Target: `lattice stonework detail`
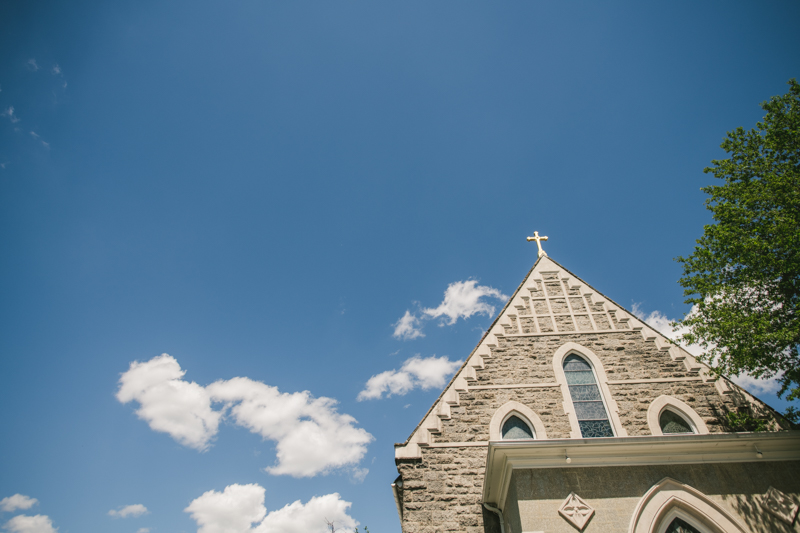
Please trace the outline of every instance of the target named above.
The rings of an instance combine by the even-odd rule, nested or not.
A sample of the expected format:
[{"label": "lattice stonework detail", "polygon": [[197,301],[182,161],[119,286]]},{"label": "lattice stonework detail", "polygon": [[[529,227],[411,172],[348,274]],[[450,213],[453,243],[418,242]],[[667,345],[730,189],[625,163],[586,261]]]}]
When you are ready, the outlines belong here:
[{"label": "lattice stonework detail", "polygon": [[763,504],[768,511],[783,521],[790,525],[794,522],[800,508],[794,500],[774,487],[770,487],[765,495]]},{"label": "lattice stonework detail", "polygon": [[539,273],[540,279],[530,279],[526,285],[527,293],[516,299],[512,308],[517,314],[509,314],[501,324],[506,335],[587,331],[619,330],[630,329],[625,317],[617,317],[616,310],[608,309],[603,301],[593,301],[593,293],[582,294],[581,284],[573,284],[569,277],[558,271],[547,271]]},{"label": "lattice stonework detail", "polygon": [[595,510],[573,492],[566,499],[558,510],[559,514],[579,530],[582,531],[590,519],[594,515]]}]

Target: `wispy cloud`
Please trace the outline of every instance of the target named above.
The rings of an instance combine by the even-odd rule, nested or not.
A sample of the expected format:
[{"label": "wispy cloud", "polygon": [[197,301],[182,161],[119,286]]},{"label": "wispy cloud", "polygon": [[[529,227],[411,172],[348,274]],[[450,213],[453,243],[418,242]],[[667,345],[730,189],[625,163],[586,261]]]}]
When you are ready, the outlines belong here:
[{"label": "wispy cloud", "polygon": [[[336,400],[324,397],[315,398],[308,392],[282,393],[275,387],[244,377],[218,381],[205,387],[182,379],[185,373],[175,359],[166,353],[145,362],[134,361],[121,377],[117,398],[122,403],[137,401],[140,406],[136,412],[153,430],[166,433],[183,445],[202,451],[207,450],[218,431],[220,419],[228,417],[235,423],[276,443],[277,464],[266,469],[269,473],[307,477],[358,464],[374,437],[363,429],[355,427],[356,421],[352,416],[337,412]],[[211,403],[222,403],[221,409],[214,409]]]},{"label": "wispy cloud", "polygon": [[487,286],[478,285],[477,280],[460,281],[449,284],[445,291],[442,303],[434,308],[422,308],[419,316],[408,310],[394,325],[393,337],[404,340],[410,340],[424,336],[422,329],[422,320],[441,318],[440,326],[455,324],[459,318],[467,319],[474,315],[484,314],[490,316],[496,311],[494,306],[486,302],[485,298],[491,298],[503,301],[509,300],[507,296],[497,289]]},{"label": "wispy cloud", "polygon": [[28,60],[26,64],[29,69],[33,71],[38,71],[40,68],[35,58],[32,58]]},{"label": "wispy cloud", "polygon": [[12,533],[57,533],[57,528],[54,527],[50,518],[45,515],[36,515],[32,516],[24,515],[18,515],[9,520],[3,528]]},{"label": "wispy cloud", "polygon": [[145,527],[141,527],[143,528],[138,529],[136,533],[150,533],[150,528]]},{"label": "wispy cloud", "polygon": [[[632,312],[652,328],[670,339],[677,341],[683,334],[688,332],[687,328],[682,326],[673,331],[672,321],[666,315],[657,310],[648,314],[642,310],[641,305],[635,302],[632,306]],[[755,378],[745,373],[729,378],[735,383],[754,394],[774,394],[781,388],[778,380],[779,376],[766,379]],[[695,356],[701,356],[705,351],[699,346],[694,344],[688,345],[680,344],[686,351]],[[696,306],[692,307],[690,314],[696,312]]]},{"label": "wispy cloud", "polygon": [[26,510],[38,503],[38,499],[23,495],[18,493],[0,500],[0,510],[7,512],[13,512],[19,510]]},{"label": "wispy cloud", "polygon": [[19,122],[20,119],[18,117],[15,113],[15,108],[12,106],[7,107],[1,114],[0,112],[0,116],[8,117],[11,122],[11,123],[15,123]]},{"label": "wispy cloud", "polygon": [[62,88],[66,89],[67,86],[67,82],[64,78],[63,72],[61,67],[57,64],[54,64],[52,68],[51,69],[51,73],[59,78],[61,78],[62,84]]},{"label": "wispy cloud", "polygon": [[198,525],[198,533],[326,533],[328,521],[341,528],[355,528],[359,523],[348,514],[348,510],[352,504],[341,499],[339,494],[335,493],[314,497],[305,504],[298,500],[268,514],[264,505],[265,489],[257,484],[244,485],[235,484],[227,486],[222,492],[209,491],[192,501],[184,511],[190,514]]},{"label": "wispy cloud", "polygon": [[396,338],[404,340],[410,340],[425,336],[421,329],[421,320],[410,312],[408,309],[405,313],[394,325],[395,327],[393,335]]},{"label": "wispy cloud", "polygon": [[110,510],[107,515],[117,518],[138,517],[148,513],[148,509],[144,505],[140,504],[133,504],[122,507],[117,510]]},{"label": "wispy cloud", "polygon": [[358,401],[377,399],[394,395],[404,395],[417,387],[424,390],[442,387],[448,379],[462,363],[462,361],[451,361],[445,356],[439,357],[433,356],[426,358],[415,356],[405,361],[400,369],[386,371],[371,377],[357,397]]},{"label": "wispy cloud", "polygon": [[351,472],[351,479],[353,483],[363,483],[369,472],[369,468],[354,468]]},{"label": "wispy cloud", "polygon": [[35,139],[40,141],[42,145],[45,149],[49,149],[50,148],[50,144],[40,138],[40,135],[33,131],[29,131],[30,135]]}]

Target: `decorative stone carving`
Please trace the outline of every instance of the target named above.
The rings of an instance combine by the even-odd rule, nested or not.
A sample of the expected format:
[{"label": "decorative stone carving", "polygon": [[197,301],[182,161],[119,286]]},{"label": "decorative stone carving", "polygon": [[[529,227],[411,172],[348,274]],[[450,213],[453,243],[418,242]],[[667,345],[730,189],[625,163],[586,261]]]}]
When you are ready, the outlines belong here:
[{"label": "decorative stone carving", "polygon": [[768,511],[783,521],[790,525],[794,522],[800,508],[794,500],[774,487],[770,487],[764,497],[764,506]]},{"label": "decorative stone carving", "polygon": [[580,531],[582,531],[590,519],[594,515],[595,510],[573,492],[565,500],[560,507],[558,512],[570,523]]}]

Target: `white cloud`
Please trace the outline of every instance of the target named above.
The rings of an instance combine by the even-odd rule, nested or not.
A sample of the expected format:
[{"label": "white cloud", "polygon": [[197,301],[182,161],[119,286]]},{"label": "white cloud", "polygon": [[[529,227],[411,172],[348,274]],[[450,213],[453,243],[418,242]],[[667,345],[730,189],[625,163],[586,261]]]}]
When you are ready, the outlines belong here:
[{"label": "white cloud", "polygon": [[419,327],[420,323],[420,319],[407,310],[404,315],[394,324],[395,328],[393,335],[396,338],[404,340],[410,340],[425,336]]},{"label": "white cloud", "polygon": [[298,500],[280,509],[269,513],[259,526],[255,529],[254,533],[324,533],[328,531],[326,521],[334,523],[337,529],[353,529],[359,523],[346,513],[352,504],[341,499],[338,493],[321,496],[313,497],[305,505]]},{"label": "white cloud", "polygon": [[[632,306],[633,313],[653,329],[673,340],[677,340],[682,335],[688,331],[688,328],[682,326],[673,331],[671,324],[672,320],[668,318],[658,310],[651,312],[649,315],[643,312],[639,304],[635,303]],[[752,377],[744,372],[738,376],[729,377],[733,382],[752,393],[756,395],[763,394],[775,394],[780,389],[780,385],[778,381],[779,376],[765,379]],[[689,345],[681,345],[685,350],[694,356],[702,355],[704,351],[701,347],[695,344]],[[696,306],[693,306],[689,314],[696,312]]]},{"label": "white cloud", "polygon": [[134,517],[138,517],[149,512],[144,505],[140,504],[133,504],[122,507],[118,510],[110,510],[107,515],[117,518],[126,518],[130,516]]},{"label": "white cloud", "polygon": [[205,388],[193,382],[188,382],[181,379],[185,373],[175,359],[167,354],[163,354],[145,362],[134,361],[119,380],[120,386],[116,396],[122,404],[137,400],[141,407],[136,411],[137,416],[147,422],[153,430],[167,433],[174,439],[183,445],[203,451],[209,447],[211,439],[216,435],[222,413],[212,409],[210,396]]},{"label": "white cloud", "polygon": [[20,120],[16,114],[15,116],[15,110],[13,106],[9,106],[2,114],[1,112],[0,116],[3,116],[8,117],[11,122],[12,123],[16,123]]},{"label": "white cloud", "polygon": [[[266,469],[273,474],[285,474],[297,477],[308,477],[358,463],[363,457],[373,437],[363,429],[355,427],[356,420],[349,415],[338,413],[334,399],[324,397],[314,398],[308,391],[293,393],[282,393],[275,387],[243,377],[218,381],[206,387],[182,380],[184,373],[175,359],[165,353],[145,363],[134,362],[128,371],[122,375],[117,398],[124,403],[135,400],[141,404],[137,415],[148,422],[152,429],[167,433],[180,443],[201,450],[206,450],[218,430],[219,420],[229,412],[235,423],[276,443],[277,464]],[[212,408],[212,402],[223,402],[220,411]]]},{"label": "white cloud", "polygon": [[51,72],[52,72],[53,75],[60,75],[62,72],[60,66],[57,64],[55,64],[52,68]]},{"label": "white cloud", "polygon": [[367,444],[374,438],[363,429],[354,427],[356,420],[349,415],[338,413],[335,407],[336,401],[327,397],[314,398],[306,391],[295,393],[280,393],[278,389],[256,381],[240,377],[211,384],[207,388],[215,400],[225,402],[236,423],[265,438],[277,442],[276,448],[278,464],[266,470],[273,474],[287,474],[296,477],[307,477],[327,472],[335,468],[358,463],[366,452]]},{"label": "white cloud", "polygon": [[39,137],[40,136],[33,131],[30,131],[30,135],[35,139],[38,139]]},{"label": "white cloud", "polygon": [[494,315],[495,307],[485,302],[484,298],[495,298],[501,300],[508,300],[508,297],[498,290],[491,287],[477,285],[477,280],[467,280],[449,284],[445,292],[443,301],[437,308],[421,308],[422,316],[417,316],[408,310],[394,325],[393,337],[404,340],[410,340],[425,336],[421,326],[423,320],[445,317],[439,326],[455,324],[459,317],[466,319],[477,314]]},{"label": "white cloud", "polygon": [[13,533],[56,533],[58,529],[53,527],[51,519],[45,515],[36,515],[32,516],[24,515],[19,515],[14,517],[5,524],[4,528]]},{"label": "white cloud", "polygon": [[29,68],[34,71],[38,71],[40,68],[35,59],[33,58],[32,58],[28,60],[27,64],[28,68]]},{"label": "white cloud", "polygon": [[[656,331],[673,340],[677,340],[682,335],[687,332],[687,328],[681,327],[674,332],[671,324],[673,321],[657,310],[648,314],[642,310],[641,306],[637,303],[633,303],[632,308],[632,313]],[[686,351],[695,356],[699,356],[703,353],[703,349],[697,345],[681,345]]]},{"label": "white cloud", "polygon": [[51,148],[50,147],[50,144],[48,142],[42,141],[41,140],[42,145],[47,149]]},{"label": "white cloud", "polygon": [[226,487],[223,492],[207,491],[199,497],[191,502],[183,511],[189,513],[199,526],[198,533],[243,533],[252,531],[252,524],[263,520],[266,514],[266,508],[263,503],[266,489],[256,484],[239,485],[235,484]]},{"label": "white cloud", "polygon": [[136,533],[150,533],[150,528],[145,527],[141,527],[143,528],[138,529]]},{"label": "white cloud", "polygon": [[15,494],[0,500],[0,510],[7,512],[13,512],[17,510],[26,510],[38,503],[38,500],[22,494]]},{"label": "white cloud", "polygon": [[445,356],[438,357],[434,356],[423,358],[416,356],[405,361],[400,370],[389,370],[373,376],[367,381],[365,389],[361,391],[357,397],[358,401],[382,398],[385,392],[387,397],[393,395],[404,395],[415,388],[427,389],[444,386],[446,381],[461,365],[463,361],[451,361]]},{"label": "white cloud", "polygon": [[446,317],[450,319],[442,323],[453,325],[459,317],[468,318],[475,314],[483,314],[490,315],[494,314],[495,308],[480,299],[487,297],[506,300],[509,298],[498,290],[491,287],[477,285],[477,280],[464,281],[451,283],[446,289],[443,302],[436,308],[426,308],[421,311],[431,318]]},{"label": "white cloud", "polygon": [[775,376],[771,378],[756,378],[745,373],[743,373],[738,376],[734,376],[729,378],[735,383],[755,395],[768,394],[776,394],[780,390],[781,386],[778,380],[780,376]]},{"label": "white cloud", "polygon": [[303,505],[299,500],[287,505],[281,509],[267,513],[264,504],[265,489],[257,484],[240,485],[236,484],[227,487],[221,492],[209,491],[192,501],[184,511],[190,514],[199,526],[198,533],[326,533],[326,520],[333,522],[339,527],[352,528],[359,524],[347,512],[352,503],[341,500],[340,495],[336,493],[315,497]]}]

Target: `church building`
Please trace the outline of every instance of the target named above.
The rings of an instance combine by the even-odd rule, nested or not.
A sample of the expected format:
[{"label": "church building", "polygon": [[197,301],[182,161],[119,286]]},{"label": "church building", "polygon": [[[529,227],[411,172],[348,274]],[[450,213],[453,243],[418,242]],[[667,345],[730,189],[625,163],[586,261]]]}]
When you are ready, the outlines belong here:
[{"label": "church building", "polygon": [[535,234],[540,256],[482,339],[406,441],[395,445],[395,459],[399,475],[392,486],[403,533],[769,533],[800,532],[797,516],[800,499],[800,436],[782,416],[729,380],[712,375],[709,368],[555,261],[540,248],[543,238]]}]

